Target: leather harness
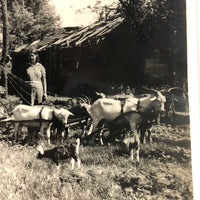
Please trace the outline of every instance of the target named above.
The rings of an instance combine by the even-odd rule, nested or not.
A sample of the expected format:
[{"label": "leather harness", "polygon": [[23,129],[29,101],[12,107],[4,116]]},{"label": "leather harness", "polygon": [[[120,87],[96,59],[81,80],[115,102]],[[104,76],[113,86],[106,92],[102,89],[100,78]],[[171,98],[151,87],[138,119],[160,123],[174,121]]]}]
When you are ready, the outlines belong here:
[{"label": "leather harness", "polygon": [[39,113],[39,118],[40,128],[42,124],[42,112],[44,108],[45,107],[42,107]]},{"label": "leather harness", "polygon": [[[121,109],[121,114],[125,113],[124,112],[124,107],[126,103],[126,98],[122,99],[120,99]],[[139,97],[137,104],[136,111],[139,112],[140,104],[140,99]]]}]

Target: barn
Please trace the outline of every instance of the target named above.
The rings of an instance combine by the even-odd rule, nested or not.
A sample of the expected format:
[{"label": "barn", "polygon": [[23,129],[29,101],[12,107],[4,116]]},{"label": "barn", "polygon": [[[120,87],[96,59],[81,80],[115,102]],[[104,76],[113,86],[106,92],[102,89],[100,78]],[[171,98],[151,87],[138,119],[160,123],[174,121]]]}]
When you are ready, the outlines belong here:
[{"label": "barn", "polygon": [[[162,49],[160,44],[156,46],[155,44],[160,42],[154,40],[149,48],[145,43],[146,42],[140,43],[133,37],[129,24],[121,17],[116,17],[106,21],[96,22],[86,27],[73,29],[62,35],[52,37],[44,38],[44,40],[38,40],[31,44],[20,47],[13,52],[13,72],[23,78],[25,69],[25,53],[27,49],[35,47],[39,53],[41,62],[46,68],[47,74],[48,90],[66,96],[73,95],[73,92],[82,85],[89,86],[108,94],[110,86],[123,84],[133,87],[141,84],[145,84],[151,86],[170,85],[174,85],[174,71],[170,69],[168,59],[169,61],[169,55]],[[181,62],[178,66],[186,65],[185,60],[180,58]]]}]

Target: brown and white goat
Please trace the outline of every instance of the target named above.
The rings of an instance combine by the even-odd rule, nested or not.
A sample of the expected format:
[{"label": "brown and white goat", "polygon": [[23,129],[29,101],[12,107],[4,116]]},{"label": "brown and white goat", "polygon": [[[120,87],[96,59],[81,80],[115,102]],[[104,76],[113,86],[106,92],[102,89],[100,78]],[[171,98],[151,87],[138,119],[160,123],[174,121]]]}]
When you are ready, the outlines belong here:
[{"label": "brown and white goat", "polygon": [[79,152],[80,140],[79,138],[74,142],[69,142],[64,145],[60,145],[48,150],[45,150],[44,152],[42,145],[40,145],[36,148],[39,152],[37,156],[37,158],[41,159],[44,158],[48,158],[55,162],[57,166],[60,164],[61,160],[70,159],[71,159],[71,169],[74,170],[75,162],[77,163],[78,168],[80,168],[81,161],[79,156]]}]

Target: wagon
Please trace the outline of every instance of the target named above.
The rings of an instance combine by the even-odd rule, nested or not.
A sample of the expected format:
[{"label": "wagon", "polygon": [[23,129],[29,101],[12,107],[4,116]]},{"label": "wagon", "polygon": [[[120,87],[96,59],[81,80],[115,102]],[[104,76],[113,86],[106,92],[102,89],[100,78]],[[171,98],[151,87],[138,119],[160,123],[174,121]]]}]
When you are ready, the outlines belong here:
[{"label": "wagon", "polygon": [[[25,122],[23,123],[30,122],[34,124],[38,123],[39,124],[43,121],[48,121],[43,119],[42,120],[38,119],[32,120],[27,120],[19,121],[21,120],[16,120],[13,118],[8,118],[4,117],[0,119],[0,132],[1,136],[0,138],[3,139],[3,138],[7,140],[10,138],[12,138],[14,133],[14,127],[15,123],[20,123]],[[68,120],[68,123],[67,128],[69,128],[71,130],[76,130],[81,127],[81,128],[85,125],[87,124],[87,119],[86,117],[83,117],[79,118],[73,118]],[[71,137],[73,137],[73,133],[72,136],[70,133]]]}]

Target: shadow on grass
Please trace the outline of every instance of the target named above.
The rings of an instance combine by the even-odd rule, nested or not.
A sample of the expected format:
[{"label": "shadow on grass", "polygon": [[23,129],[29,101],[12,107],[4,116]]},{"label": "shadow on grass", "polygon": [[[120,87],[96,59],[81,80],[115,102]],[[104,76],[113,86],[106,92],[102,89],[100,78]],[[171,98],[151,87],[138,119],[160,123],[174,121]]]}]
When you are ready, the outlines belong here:
[{"label": "shadow on grass", "polygon": [[157,138],[155,142],[158,143],[163,143],[169,146],[174,147],[178,147],[176,146],[182,147],[188,149],[192,148],[191,147],[191,143],[189,139],[178,140],[174,140],[166,138]]},{"label": "shadow on grass", "polygon": [[119,184],[123,190],[126,188],[130,187],[134,190],[137,190],[139,186],[139,177],[116,177],[115,181],[119,183]]},{"label": "shadow on grass", "polygon": [[119,149],[121,148],[116,148],[113,152],[114,155],[118,157],[128,157],[129,156],[129,152],[125,150]]},{"label": "shadow on grass", "polygon": [[85,179],[87,178],[83,177],[82,177],[72,171],[70,172],[68,172],[68,173],[61,176],[61,174],[59,177],[61,184],[68,183],[66,182],[71,183],[76,182],[80,184],[81,182],[86,181]]},{"label": "shadow on grass", "polygon": [[147,159],[148,158],[163,158],[163,152],[162,151],[157,149],[158,150],[145,151],[141,150],[140,153],[140,157]]},{"label": "shadow on grass", "polygon": [[146,152],[148,151],[141,151],[140,153],[140,157],[146,159],[148,158],[149,159],[155,158],[158,159],[163,162],[170,161],[174,161],[174,160],[179,163],[184,164],[186,164],[191,160],[189,156],[188,157],[182,149],[180,150],[166,150],[162,151],[157,149],[158,150],[153,150]]}]

